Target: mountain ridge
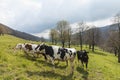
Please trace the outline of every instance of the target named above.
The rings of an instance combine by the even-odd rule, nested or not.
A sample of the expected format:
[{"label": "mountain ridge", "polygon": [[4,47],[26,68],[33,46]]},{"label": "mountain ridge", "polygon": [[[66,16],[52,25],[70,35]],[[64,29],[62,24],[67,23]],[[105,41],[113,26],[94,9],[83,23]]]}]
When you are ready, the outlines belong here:
[{"label": "mountain ridge", "polygon": [[20,32],[22,31],[15,30],[1,23],[0,24],[0,34],[2,35],[3,34],[7,34],[15,36],[23,39],[35,41],[40,41],[41,39],[41,38],[30,34],[25,32]]}]

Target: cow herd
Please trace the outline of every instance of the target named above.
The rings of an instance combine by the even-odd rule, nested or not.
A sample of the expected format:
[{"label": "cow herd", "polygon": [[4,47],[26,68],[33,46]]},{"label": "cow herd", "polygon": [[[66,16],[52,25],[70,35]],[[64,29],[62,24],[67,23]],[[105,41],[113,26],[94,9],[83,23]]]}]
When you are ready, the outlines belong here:
[{"label": "cow herd", "polygon": [[81,51],[78,51],[74,48],[64,48],[59,46],[51,45],[47,45],[43,43],[39,44],[26,43],[22,44],[23,43],[18,43],[15,48],[15,50],[20,49],[24,51],[24,54],[25,52],[28,56],[29,54],[32,55],[34,57],[38,57],[39,55],[43,55],[43,56],[45,60],[50,60],[48,61],[52,62],[53,68],[55,68],[54,66],[54,62],[55,60],[62,61],[66,61],[66,62],[68,66],[68,60],[70,63],[71,69],[71,73],[73,73],[74,69],[74,63],[75,57],[77,54],[78,61],[79,63],[79,59],[84,67],[84,62],[86,65],[86,70],[87,68],[88,60],[89,58],[87,53],[89,53],[85,50]]}]

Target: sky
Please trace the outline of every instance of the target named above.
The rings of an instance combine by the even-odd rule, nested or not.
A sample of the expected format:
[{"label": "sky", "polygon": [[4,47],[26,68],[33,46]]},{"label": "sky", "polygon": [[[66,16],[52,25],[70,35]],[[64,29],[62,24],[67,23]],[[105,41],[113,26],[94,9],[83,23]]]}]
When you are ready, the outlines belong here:
[{"label": "sky", "polygon": [[0,0],[0,23],[4,24],[16,30],[29,33],[40,37],[48,38],[49,36],[50,29],[54,28],[55,27],[57,22],[62,20],[66,20],[67,21],[72,25],[73,25],[81,21],[85,21],[88,24],[94,24],[95,26],[102,27],[106,25],[112,24],[111,20],[113,16],[119,12],[120,12],[120,0]]}]

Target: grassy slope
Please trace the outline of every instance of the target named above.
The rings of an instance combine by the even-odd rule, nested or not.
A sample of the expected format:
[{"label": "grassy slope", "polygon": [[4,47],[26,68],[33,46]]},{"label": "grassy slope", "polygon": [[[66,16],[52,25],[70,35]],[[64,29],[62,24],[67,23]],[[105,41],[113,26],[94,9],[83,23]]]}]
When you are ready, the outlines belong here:
[{"label": "grassy slope", "polygon": [[[49,62],[45,62],[45,60],[41,57],[35,60],[34,60],[30,57],[25,56],[23,52],[22,51],[18,51],[14,53],[14,50],[12,49],[15,45],[16,44],[20,42],[20,43],[29,42],[12,36],[6,35],[4,36],[0,36],[0,80],[37,80],[120,80],[120,64],[118,63],[117,62],[117,57],[116,57],[112,54],[106,53],[108,52],[103,52],[98,49],[97,49],[95,53],[92,53],[90,50],[89,57],[90,58],[89,61],[88,70],[85,70],[82,68],[80,62],[79,65],[76,58],[75,62],[75,66],[74,73],[73,75],[68,74],[70,73],[70,66],[66,66],[66,63],[64,62],[60,62],[58,65],[56,60],[56,67],[55,72],[52,72],[52,66]],[[77,49],[79,48],[77,47],[76,47]]]}]

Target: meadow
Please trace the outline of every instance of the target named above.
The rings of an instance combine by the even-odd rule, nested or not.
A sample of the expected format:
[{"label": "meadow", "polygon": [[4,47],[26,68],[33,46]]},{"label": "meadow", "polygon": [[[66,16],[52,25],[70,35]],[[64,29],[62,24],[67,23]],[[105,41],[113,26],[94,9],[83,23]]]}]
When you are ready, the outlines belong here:
[{"label": "meadow", "polygon": [[[86,49],[88,52],[89,50],[89,57],[88,70],[84,69],[83,68],[80,62],[78,63],[77,57],[74,62],[74,75],[70,74],[70,65],[69,63],[67,67],[66,64],[66,62],[59,62],[59,65],[57,61],[55,63],[55,70],[53,73],[52,69],[52,65],[50,62],[46,62],[42,56],[38,58],[32,58],[31,56],[27,56],[20,50],[14,51],[14,49],[13,49],[17,43],[28,43],[32,41],[29,41],[25,40],[9,35],[3,35],[5,36],[0,36],[0,80],[120,80],[120,63],[118,63],[117,58],[117,57],[110,53],[106,52],[103,51],[98,48],[96,48],[94,53],[90,50],[85,47],[83,48]],[[79,50],[79,47],[77,46],[71,46],[74,47],[78,50]],[[39,42],[35,42],[33,43],[38,43],[39,45]]]}]

